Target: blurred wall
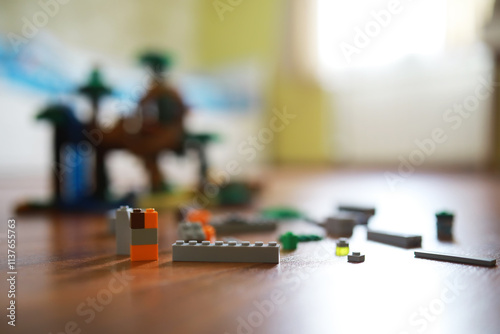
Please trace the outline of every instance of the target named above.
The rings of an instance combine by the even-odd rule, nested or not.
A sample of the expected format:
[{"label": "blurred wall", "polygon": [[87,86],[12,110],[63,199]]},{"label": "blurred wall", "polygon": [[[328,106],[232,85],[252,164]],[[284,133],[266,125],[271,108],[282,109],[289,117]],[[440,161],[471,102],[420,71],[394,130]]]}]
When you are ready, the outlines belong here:
[{"label": "blurred wall", "polygon": [[[56,38],[69,46],[79,49],[108,55],[120,60],[127,60],[134,59],[143,48],[153,47],[170,50],[176,55],[177,65],[183,68],[192,66],[196,55],[193,37],[198,27],[196,18],[194,14],[199,1],[193,0],[165,0],[160,2],[152,0],[137,0],[127,1],[111,0],[107,1],[91,0],[80,1],[73,0],[63,4],[59,4],[57,8],[51,7],[54,14],[40,30],[47,30],[54,34]],[[33,16],[42,9],[40,3],[54,3],[49,0],[40,1],[20,0],[16,1],[2,1],[0,17],[0,29],[4,32],[11,32],[21,35],[24,23],[23,18],[33,22]]]},{"label": "blurred wall", "polygon": [[328,161],[327,139],[325,134],[327,125],[323,91],[319,85],[313,81],[297,75],[297,70],[285,62],[290,58],[287,52],[295,52],[287,44],[292,23],[286,16],[290,13],[292,1],[280,0],[254,0],[250,1],[241,1],[238,6],[221,7],[218,16],[212,1],[201,1],[199,37],[199,64],[203,67],[215,67],[230,63],[236,63],[244,61],[254,61],[258,69],[264,73],[265,90],[262,95],[265,97],[262,127],[267,127],[276,110],[289,113],[295,116],[283,130],[274,133],[274,138],[270,145],[268,158],[272,161],[280,163],[322,163]]}]

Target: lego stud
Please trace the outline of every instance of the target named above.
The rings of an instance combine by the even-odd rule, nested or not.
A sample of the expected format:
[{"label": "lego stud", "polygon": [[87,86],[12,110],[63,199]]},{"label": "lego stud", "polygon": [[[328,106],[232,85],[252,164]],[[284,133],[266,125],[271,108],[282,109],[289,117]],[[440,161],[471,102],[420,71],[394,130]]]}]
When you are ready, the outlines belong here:
[{"label": "lego stud", "polygon": [[146,211],[146,212],[150,213],[148,212],[153,212],[156,210],[153,208],[147,208]]},{"label": "lego stud", "polygon": [[277,246],[277,242],[273,241],[274,242],[270,242],[269,241],[268,246],[274,246],[272,247]]},{"label": "lego stud", "polygon": [[230,246],[236,246],[237,244],[237,242],[235,241],[229,241],[228,244]]},{"label": "lego stud", "polygon": [[250,244],[250,242],[248,241],[244,241],[240,244],[243,246],[249,246]]},{"label": "lego stud", "polygon": [[182,240],[177,240],[176,243],[176,245],[183,245],[184,243],[184,241]]},{"label": "lego stud", "polygon": [[210,245],[210,241],[204,240],[206,241],[202,241],[202,245],[206,245],[204,246]]},{"label": "lego stud", "polygon": [[221,246],[225,243],[222,241],[217,241],[216,240],[215,245],[220,246]]},{"label": "lego stud", "polygon": [[119,209],[122,210],[127,210],[130,208],[128,206],[124,205],[122,205],[122,207],[121,205]]},{"label": "lego stud", "polygon": [[133,211],[135,213],[140,213],[142,210],[139,208],[134,208]]},{"label": "lego stud", "polygon": [[257,241],[256,243],[255,241],[255,246],[263,246],[263,242],[261,241]]},{"label": "lego stud", "polygon": [[197,241],[195,240],[190,240],[189,243],[189,245],[196,245],[197,243]]},{"label": "lego stud", "polygon": [[353,263],[360,263],[365,261],[365,255],[361,255],[361,253],[359,252],[352,252],[352,254],[348,255],[348,262]]}]

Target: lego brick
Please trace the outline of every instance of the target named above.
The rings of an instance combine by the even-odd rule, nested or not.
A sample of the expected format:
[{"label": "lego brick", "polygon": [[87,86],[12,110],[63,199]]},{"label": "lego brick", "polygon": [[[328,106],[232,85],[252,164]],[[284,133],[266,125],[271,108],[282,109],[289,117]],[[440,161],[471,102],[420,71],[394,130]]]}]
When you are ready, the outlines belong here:
[{"label": "lego brick", "polygon": [[158,244],[158,236],[157,229],[151,228],[146,228],[144,229],[132,229],[131,232],[132,237],[131,240],[131,245],[147,245]]},{"label": "lego brick", "polygon": [[365,261],[365,255],[363,255],[359,252],[352,252],[352,254],[348,255],[348,262],[353,263],[360,263]]},{"label": "lego brick", "polygon": [[158,212],[154,210],[156,209],[151,208],[147,208],[145,212],[144,217],[144,228],[147,229],[157,229],[158,227]]},{"label": "lego brick", "polygon": [[144,211],[140,209],[134,208],[130,215],[130,227],[133,229],[144,229],[145,227],[145,215]]},{"label": "lego brick", "polygon": [[372,207],[366,207],[347,205],[339,205],[338,208],[339,211],[355,212],[364,214],[368,216],[372,216],[375,215],[376,211],[376,209]]},{"label": "lego brick", "polygon": [[131,261],[143,261],[158,260],[158,244],[153,244],[151,245],[130,245],[130,251]]},{"label": "lego brick", "polygon": [[373,241],[404,248],[408,249],[411,248],[421,248],[422,237],[418,235],[395,234],[375,231],[367,231],[367,239]]},{"label": "lego brick", "polygon": [[453,238],[452,229],[453,225],[454,215],[451,213],[446,211],[442,211],[435,214],[436,218],[437,236],[439,240],[446,241],[451,241]]},{"label": "lego brick", "polygon": [[285,232],[287,233],[281,235],[279,239],[282,245],[284,250],[287,251],[296,250],[299,241],[299,237],[291,232]]},{"label": "lego brick", "polygon": [[219,241],[212,243],[205,241],[198,243],[195,241],[185,242],[180,240],[173,244],[173,261],[217,262],[238,262],[261,263],[279,263],[279,254],[280,246],[276,242],[272,242],[265,244],[262,242],[255,242],[255,244],[250,244],[247,240],[240,243],[233,241],[226,243]]},{"label": "lego brick", "polygon": [[131,209],[127,206],[123,206],[116,210],[115,225],[116,249],[116,253],[119,255],[130,255],[131,234],[130,221],[130,217]]},{"label": "lego brick", "polygon": [[311,234],[300,234],[302,235],[297,235],[298,239],[299,242],[303,242],[318,241],[322,240],[323,238],[322,236]]},{"label": "lego brick", "polygon": [[208,224],[204,224],[202,227],[205,235],[205,240],[211,241],[211,242],[215,241],[216,237],[216,232],[214,227]]},{"label": "lego brick", "polygon": [[338,237],[351,237],[353,233],[353,229],[357,222],[355,214],[348,212],[342,212],[332,217],[330,217],[325,221],[324,226],[328,234]]},{"label": "lego brick", "polygon": [[183,222],[178,225],[177,233],[178,235],[179,240],[189,241],[191,240],[195,240],[200,242],[205,240],[206,238],[205,233],[201,224],[202,223],[195,223]]},{"label": "lego brick", "polygon": [[249,217],[237,214],[231,214],[220,218],[212,220],[211,224],[215,229],[217,233],[224,234],[244,233],[251,232],[271,231],[276,229],[277,224],[276,221],[259,217]]},{"label": "lego brick", "polygon": [[210,211],[206,210],[199,209],[195,209],[188,212],[186,219],[189,222],[198,222],[204,225],[209,223],[211,215]]},{"label": "lego brick", "polygon": [[349,244],[347,241],[347,239],[342,238],[337,242],[336,247],[336,255],[339,256],[345,256],[349,254]]},{"label": "lego brick", "polygon": [[448,254],[432,252],[420,251],[415,251],[414,254],[415,258],[418,258],[434,260],[464,264],[476,265],[479,266],[492,267],[496,266],[496,259],[484,259],[468,257],[452,255],[453,254]]}]

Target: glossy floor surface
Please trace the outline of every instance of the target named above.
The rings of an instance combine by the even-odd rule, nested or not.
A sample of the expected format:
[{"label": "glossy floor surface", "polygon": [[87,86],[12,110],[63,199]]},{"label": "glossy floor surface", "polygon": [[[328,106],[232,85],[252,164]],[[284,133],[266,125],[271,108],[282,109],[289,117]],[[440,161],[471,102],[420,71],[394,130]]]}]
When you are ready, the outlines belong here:
[{"label": "glossy floor surface", "polygon": [[[330,238],[319,242],[301,243],[295,252],[281,252],[281,264],[203,263],[172,262],[171,245],[176,239],[174,214],[165,210],[159,212],[159,229],[160,257],[158,262],[130,262],[128,258],[114,255],[114,239],[107,231],[106,217],[95,215],[17,216],[17,265],[16,328],[11,328],[2,313],[1,333],[321,333],[500,333],[500,269],[470,266],[414,258],[413,251],[367,241],[365,226],[356,227],[349,247],[366,255],[366,262],[359,264],[348,263],[346,258],[335,256],[335,240]],[[322,169],[278,169],[265,174],[263,191],[255,204],[257,208],[278,205],[293,205],[317,219],[332,215],[338,203],[375,205],[378,214],[370,221],[370,227],[399,232],[415,233],[423,235],[423,249],[500,259],[500,178],[493,176],[463,173],[416,173],[395,184],[388,181],[383,172]],[[1,267],[6,277],[6,221],[12,204],[24,194],[39,192],[40,183],[9,178],[2,180],[0,195],[2,202]],[[281,223],[276,232],[233,235],[241,240],[273,242],[282,233],[289,230],[299,233],[322,233],[321,229],[304,221]],[[442,209],[453,210],[456,214],[453,243],[443,243],[436,240],[434,213]],[[2,305],[7,305],[7,281],[2,279],[0,285]]]}]

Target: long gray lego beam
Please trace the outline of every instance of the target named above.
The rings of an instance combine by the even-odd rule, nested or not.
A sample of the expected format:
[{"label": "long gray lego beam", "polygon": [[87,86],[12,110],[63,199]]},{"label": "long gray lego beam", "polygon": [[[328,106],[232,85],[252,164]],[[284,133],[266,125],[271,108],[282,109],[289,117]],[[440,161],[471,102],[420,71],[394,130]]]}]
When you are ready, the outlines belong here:
[{"label": "long gray lego beam", "polygon": [[488,267],[492,267],[496,266],[496,259],[484,259],[468,257],[452,255],[453,254],[448,254],[432,252],[420,251],[414,251],[415,258],[428,259],[433,260],[443,261],[456,263],[465,264],[475,265]]},{"label": "long gray lego beam", "polygon": [[255,242],[255,244],[251,244],[247,240],[240,243],[233,241],[226,243],[217,240],[214,244],[207,241],[200,243],[193,241],[186,242],[179,240],[172,245],[173,249],[173,261],[215,262],[234,262],[257,263],[279,263],[280,255],[280,245],[276,242],[269,242],[267,245],[262,242]]},{"label": "long gray lego beam", "polygon": [[367,231],[367,240],[374,241],[395,246],[409,249],[410,248],[421,248],[422,237],[418,235],[394,234],[382,232],[372,231]]}]

